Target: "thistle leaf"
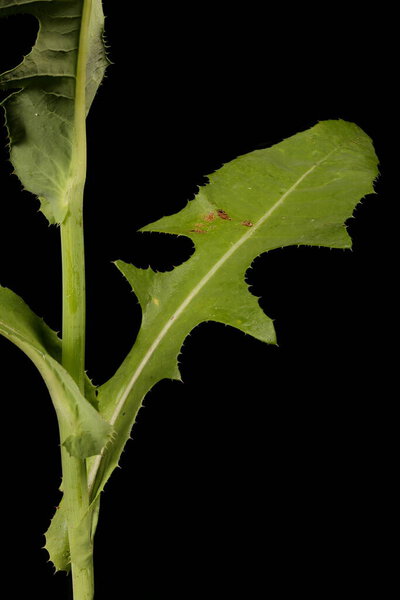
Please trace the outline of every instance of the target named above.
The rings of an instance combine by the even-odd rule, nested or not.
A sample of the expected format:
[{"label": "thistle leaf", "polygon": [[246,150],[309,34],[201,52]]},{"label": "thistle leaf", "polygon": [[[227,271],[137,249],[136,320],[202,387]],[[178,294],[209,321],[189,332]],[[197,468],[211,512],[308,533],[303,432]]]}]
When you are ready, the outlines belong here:
[{"label": "thistle leaf", "polygon": [[[30,13],[38,19],[40,26],[36,42],[31,51],[18,66],[0,75],[0,89],[13,90],[2,103],[5,109],[7,126],[10,142],[10,157],[15,170],[25,189],[39,197],[41,209],[50,223],[62,223],[67,214],[74,181],[73,159],[76,148],[75,131],[75,114],[78,109],[76,93],[77,69],[80,52],[80,33],[84,0],[61,1],[57,0],[0,0],[0,16],[16,13]],[[100,0],[93,0],[89,31],[88,52],[86,62],[86,112],[88,111],[103,77],[108,62],[106,56],[103,40],[104,17]]]},{"label": "thistle leaf", "polygon": [[158,273],[150,269],[144,270],[122,262],[116,263],[138,296],[143,314],[141,328],[133,348],[114,376],[99,389],[99,411],[114,428],[117,434],[101,455],[89,459],[89,480],[92,502],[97,498],[118,462],[145,394],[163,378],[180,379],[177,359],[184,340],[191,330],[201,322],[211,320],[227,324],[268,343],[276,343],[272,320],[264,314],[245,282],[245,272],[256,257],[272,249],[292,245],[305,245],[350,248],[351,242],[345,224],[360,199],[373,191],[373,182],[377,175],[377,160],[370,138],[354,124],[338,120],[323,122],[268,149],[258,150],[237,158],[209,176],[209,182],[182,211],[145,227],[141,230],[188,236],[195,244],[195,252],[186,262],[169,272]]}]

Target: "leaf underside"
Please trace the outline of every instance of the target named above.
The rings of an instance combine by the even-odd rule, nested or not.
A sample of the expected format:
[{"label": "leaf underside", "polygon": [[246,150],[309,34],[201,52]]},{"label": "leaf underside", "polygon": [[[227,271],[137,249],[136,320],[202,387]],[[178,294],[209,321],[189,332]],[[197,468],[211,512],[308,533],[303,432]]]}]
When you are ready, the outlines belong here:
[{"label": "leaf underside", "polygon": [[[75,96],[80,28],[84,0],[13,0],[0,0],[0,17],[17,13],[29,13],[36,17],[40,24],[36,42],[31,51],[17,67],[0,75],[0,88],[11,92],[2,103],[5,109],[7,126],[10,143],[10,158],[16,173],[25,189],[36,195],[40,201],[40,208],[50,223],[62,223],[68,213],[72,174],[71,169],[75,145],[74,138]],[[93,0],[87,68],[86,107],[88,111],[103,77],[108,62],[103,41],[104,18],[101,0]]]}]

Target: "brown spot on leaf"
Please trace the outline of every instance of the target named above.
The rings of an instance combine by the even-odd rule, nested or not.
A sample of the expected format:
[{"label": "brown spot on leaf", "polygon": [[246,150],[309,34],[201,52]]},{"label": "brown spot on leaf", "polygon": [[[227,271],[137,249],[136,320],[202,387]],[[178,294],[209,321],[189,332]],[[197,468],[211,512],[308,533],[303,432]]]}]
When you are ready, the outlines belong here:
[{"label": "brown spot on leaf", "polygon": [[231,217],[226,213],[227,212],[221,209],[218,209],[217,212],[218,217],[225,220],[231,220]]},{"label": "brown spot on leaf", "polygon": [[246,220],[241,223],[241,224],[247,227],[252,227],[253,225],[253,223],[251,221],[247,220]]},{"label": "brown spot on leaf", "polygon": [[198,228],[193,228],[195,229],[191,229],[190,232],[201,233],[206,233],[206,231],[202,229]]},{"label": "brown spot on leaf", "polygon": [[211,222],[215,220],[215,214],[216,213],[212,212],[210,213],[204,217],[204,221],[209,222]]}]

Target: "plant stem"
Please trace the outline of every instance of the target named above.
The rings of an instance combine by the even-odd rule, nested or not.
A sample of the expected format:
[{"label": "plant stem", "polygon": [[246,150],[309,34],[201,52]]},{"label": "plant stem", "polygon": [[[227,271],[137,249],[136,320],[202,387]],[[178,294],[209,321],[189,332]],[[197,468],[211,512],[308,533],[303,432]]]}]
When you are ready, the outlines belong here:
[{"label": "plant stem", "polygon": [[[86,176],[86,73],[92,0],[84,0],[83,4],[78,57],[76,72],[74,134],[74,146],[70,174],[70,188],[67,200],[70,211],[61,226],[62,261],[63,275],[63,327],[62,360],[63,365],[73,378],[83,394],[85,385],[85,318],[86,312],[83,219],[83,195]],[[67,450],[62,447],[63,487],[68,529],[74,600],[94,600],[94,587],[92,524],[92,512],[89,500],[86,460],[70,456]]]},{"label": "plant stem", "polygon": [[91,510],[89,510],[89,498],[87,488],[86,461],[75,457],[71,457],[66,449],[62,448],[64,504],[67,518],[74,600],[93,600],[94,590],[93,547],[91,535]]},{"label": "plant stem", "polygon": [[85,329],[86,313],[84,247],[82,210],[81,207],[68,215],[61,227],[62,261],[63,279],[63,327],[62,360],[63,365],[75,381],[82,392],[84,391],[85,358]]},{"label": "plant stem", "polygon": [[[83,392],[84,388],[85,332],[85,277],[82,209],[78,202],[71,204],[71,211],[61,227],[63,274],[63,333],[62,362]],[[62,460],[64,499],[67,518],[74,596],[74,600],[92,600],[94,592],[93,563],[93,548],[91,532],[91,510],[89,510],[89,499],[86,460],[70,456],[66,449],[62,447]],[[62,438],[67,437],[61,432]]]}]

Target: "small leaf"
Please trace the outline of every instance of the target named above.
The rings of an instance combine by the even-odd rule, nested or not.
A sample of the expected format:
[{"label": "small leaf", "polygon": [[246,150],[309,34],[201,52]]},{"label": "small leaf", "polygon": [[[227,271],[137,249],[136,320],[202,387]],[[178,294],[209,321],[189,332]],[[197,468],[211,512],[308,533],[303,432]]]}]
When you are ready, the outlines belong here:
[{"label": "small leaf", "polygon": [[47,551],[54,566],[56,571],[64,571],[69,572],[71,568],[67,521],[66,520],[61,502],[52,519],[49,528],[46,533],[46,543],[44,547]]},{"label": "small leaf", "polygon": [[90,459],[89,483],[93,500],[98,496],[118,462],[145,394],[162,378],[180,379],[177,358],[185,338],[199,323],[210,320],[227,324],[268,343],[276,343],[272,320],[264,314],[245,282],[245,272],[256,257],[275,248],[291,245],[313,245],[347,249],[352,245],[345,224],[360,199],[373,191],[373,182],[377,174],[377,160],[370,138],[356,125],[339,120],[323,122],[270,148],[249,153],[234,160],[208,177],[210,181],[180,213],[163,218],[141,230],[188,236],[195,243],[195,252],[186,262],[169,272],[158,273],[121,262],[116,263],[139,298],[143,314],[142,325],[134,347],[114,376],[99,389],[99,411],[115,428],[116,436],[102,454]]}]

